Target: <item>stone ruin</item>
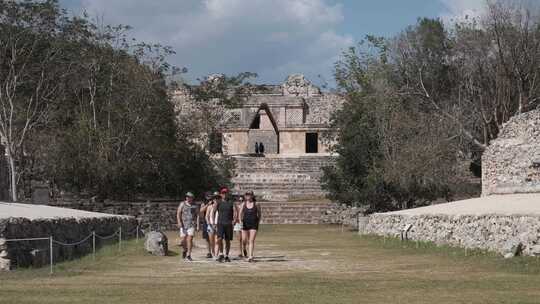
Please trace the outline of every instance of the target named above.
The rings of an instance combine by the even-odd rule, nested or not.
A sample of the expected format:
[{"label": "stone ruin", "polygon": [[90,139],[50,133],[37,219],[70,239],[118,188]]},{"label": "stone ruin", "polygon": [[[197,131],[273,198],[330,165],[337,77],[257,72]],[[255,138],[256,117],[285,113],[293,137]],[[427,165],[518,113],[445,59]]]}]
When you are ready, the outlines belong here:
[{"label": "stone ruin", "polygon": [[540,110],[534,110],[513,117],[503,126],[497,139],[493,140],[483,155],[482,160],[482,195],[521,193],[536,193],[540,192]]},{"label": "stone ruin", "polygon": [[[219,135],[221,145],[218,154],[224,157],[233,157],[236,162],[236,176],[232,179],[237,191],[253,190],[258,197],[266,200],[283,201],[294,199],[321,197],[325,195],[320,185],[320,178],[322,174],[322,167],[332,165],[333,157],[329,148],[333,142],[330,121],[331,114],[342,106],[344,99],[338,94],[325,93],[300,74],[292,74],[281,85],[261,85],[259,90],[245,96],[240,104],[230,109],[221,106],[217,100],[206,105],[211,111],[221,117]],[[186,90],[176,92],[173,97],[176,101],[180,121],[203,121],[195,118],[202,112]],[[212,136],[206,133],[198,142],[204,146],[210,146],[208,142]],[[264,154],[256,154],[256,143],[264,143]],[[208,79],[217,79],[215,75]]]},{"label": "stone ruin", "polygon": [[540,109],[513,116],[501,129],[498,138],[492,141],[484,153],[482,159],[482,197],[420,208],[375,214],[360,220],[360,233],[400,237],[404,232],[404,227],[408,227],[407,237],[412,240],[430,241],[439,244],[448,244],[468,248],[476,248],[499,252],[506,257],[522,254],[527,255],[540,256]]}]

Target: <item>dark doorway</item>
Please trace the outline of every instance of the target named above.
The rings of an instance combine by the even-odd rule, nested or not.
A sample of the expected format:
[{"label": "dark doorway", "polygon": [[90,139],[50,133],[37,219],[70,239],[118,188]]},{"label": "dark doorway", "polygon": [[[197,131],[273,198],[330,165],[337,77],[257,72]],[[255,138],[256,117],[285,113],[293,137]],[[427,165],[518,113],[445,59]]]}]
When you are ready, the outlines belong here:
[{"label": "dark doorway", "polygon": [[318,153],[318,133],[306,133],[306,153]]},{"label": "dark doorway", "polygon": [[258,114],[257,113],[251,124],[250,129],[260,129],[260,115]]},{"label": "dark doorway", "polygon": [[209,136],[209,152],[213,154],[219,154],[223,153],[223,152],[222,145],[223,147],[222,138],[222,133],[216,132],[211,132]]}]

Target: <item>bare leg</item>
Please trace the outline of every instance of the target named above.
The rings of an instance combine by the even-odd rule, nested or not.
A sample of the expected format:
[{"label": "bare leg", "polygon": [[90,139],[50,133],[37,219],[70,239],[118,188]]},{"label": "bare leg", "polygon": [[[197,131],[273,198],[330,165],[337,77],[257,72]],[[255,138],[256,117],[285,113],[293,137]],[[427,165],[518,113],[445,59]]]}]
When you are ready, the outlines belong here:
[{"label": "bare leg", "polygon": [[[243,249],[244,250],[248,251],[248,246],[249,234],[249,230],[242,230],[241,233],[242,233]],[[247,257],[249,256],[244,256]],[[242,253],[243,255],[243,252]]]},{"label": "bare leg", "polygon": [[193,236],[187,236],[186,238],[187,250],[186,249],[187,253],[187,256],[191,256],[192,249],[193,243]]},{"label": "bare leg", "polygon": [[218,251],[221,256],[223,253],[223,239],[219,237],[218,238]]},{"label": "bare leg", "polygon": [[249,256],[252,260],[254,255],[255,241],[257,233],[257,230],[251,229],[253,230],[249,230]]},{"label": "bare leg", "polygon": [[214,236],[214,255],[216,258],[219,254],[219,240],[216,234]]},{"label": "bare leg", "polygon": [[237,237],[239,240],[239,253],[240,251],[239,255],[241,256],[243,255],[243,251],[244,247],[243,246],[243,242],[242,231],[238,231],[237,233]]},{"label": "bare leg", "polygon": [[182,247],[182,251],[184,254],[187,250],[187,245],[186,241],[187,235],[184,235],[181,239],[180,246]]},{"label": "bare leg", "polygon": [[215,249],[215,239],[214,234],[209,234],[208,243],[208,247],[209,253],[213,255],[214,257]]}]

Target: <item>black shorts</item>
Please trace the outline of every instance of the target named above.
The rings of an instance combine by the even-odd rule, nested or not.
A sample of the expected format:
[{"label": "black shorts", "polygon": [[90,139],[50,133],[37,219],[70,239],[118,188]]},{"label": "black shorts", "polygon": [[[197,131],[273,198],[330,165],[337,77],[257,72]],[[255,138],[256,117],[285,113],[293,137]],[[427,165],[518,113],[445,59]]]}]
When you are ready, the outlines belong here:
[{"label": "black shorts", "polygon": [[209,237],[207,227],[208,226],[206,222],[202,223],[202,235],[203,239],[208,240],[209,240]]},{"label": "black shorts", "polygon": [[233,227],[232,223],[230,224],[219,224],[218,222],[217,229],[217,234],[218,238],[222,238],[221,239],[230,241],[233,240]]},{"label": "black shorts", "polygon": [[243,222],[243,225],[242,230],[258,230],[258,226],[259,226],[258,222]]}]

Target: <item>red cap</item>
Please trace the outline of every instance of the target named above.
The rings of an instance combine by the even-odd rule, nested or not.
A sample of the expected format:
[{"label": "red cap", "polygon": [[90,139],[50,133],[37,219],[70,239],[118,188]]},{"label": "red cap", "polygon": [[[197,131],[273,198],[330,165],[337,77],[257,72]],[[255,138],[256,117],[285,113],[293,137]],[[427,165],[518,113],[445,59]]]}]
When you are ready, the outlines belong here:
[{"label": "red cap", "polygon": [[220,193],[223,194],[230,192],[228,191],[230,190],[226,187],[222,187],[220,190]]}]

